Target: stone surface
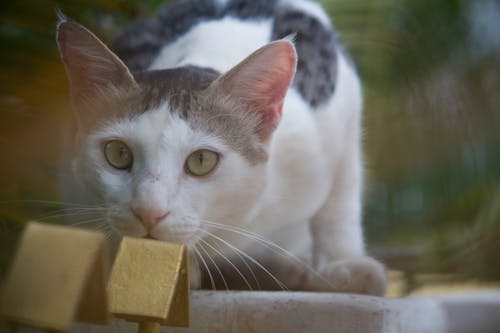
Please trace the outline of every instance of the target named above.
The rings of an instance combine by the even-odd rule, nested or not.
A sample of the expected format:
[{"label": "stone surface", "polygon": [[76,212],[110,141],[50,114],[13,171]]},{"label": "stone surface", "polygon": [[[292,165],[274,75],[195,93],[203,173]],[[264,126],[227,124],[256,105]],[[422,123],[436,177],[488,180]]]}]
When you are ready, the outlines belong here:
[{"label": "stone surface", "polygon": [[[216,333],[236,332],[240,333],[267,332],[277,333],[284,332],[308,332],[363,333],[367,332],[396,333],[455,333],[476,332],[487,333],[500,332],[500,291],[494,291],[448,296],[393,298],[387,298],[342,294],[287,292],[224,292],[194,291],[192,294],[191,327],[187,329],[162,327],[161,333],[188,333],[192,332],[203,333],[207,332]],[[76,324],[70,332],[87,333],[137,333],[138,325],[116,318],[110,326],[103,326],[84,324]],[[18,332],[23,333],[39,333],[23,326]]]},{"label": "stone surface", "polygon": [[495,292],[487,291],[479,292],[455,295],[441,296],[436,298],[443,306],[445,310],[450,333],[468,333],[472,332],[491,333],[496,333],[500,332],[500,291]]},{"label": "stone surface", "polygon": [[[232,292],[193,291],[191,298],[191,325],[189,329],[161,327],[163,333],[243,332],[248,333],[256,332],[271,333],[311,332],[362,333],[379,332],[390,333],[394,332],[417,333],[443,333],[447,331],[446,312],[437,300],[426,298],[407,298],[397,299],[345,294],[294,292]],[[77,325],[74,332],[131,332],[136,332],[138,326],[119,320],[114,320],[111,328],[93,325]]]}]

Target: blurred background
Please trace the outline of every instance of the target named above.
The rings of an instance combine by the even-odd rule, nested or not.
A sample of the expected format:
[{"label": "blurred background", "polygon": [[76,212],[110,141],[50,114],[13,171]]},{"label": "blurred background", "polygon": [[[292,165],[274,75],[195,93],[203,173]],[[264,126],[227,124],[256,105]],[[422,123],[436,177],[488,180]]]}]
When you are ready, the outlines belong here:
[{"label": "blurred background", "polygon": [[[492,0],[324,0],[323,3],[359,69],[365,92],[364,133],[367,179],[364,216],[366,237],[371,252],[389,265],[393,282],[391,292],[396,295],[418,292],[422,287],[443,286],[481,287],[495,285],[500,281],[500,1]],[[58,223],[51,215],[59,209],[57,169],[62,131],[72,115],[69,108],[67,82],[55,43],[56,5],[109,43],[129,22],[152,15],[164,2],[156,0],[116,1],[96,0],[54,1],[24,0],[15,2],[1,2],[0,17],[0,279],[5,272],[23,224],[34,219]]]}]

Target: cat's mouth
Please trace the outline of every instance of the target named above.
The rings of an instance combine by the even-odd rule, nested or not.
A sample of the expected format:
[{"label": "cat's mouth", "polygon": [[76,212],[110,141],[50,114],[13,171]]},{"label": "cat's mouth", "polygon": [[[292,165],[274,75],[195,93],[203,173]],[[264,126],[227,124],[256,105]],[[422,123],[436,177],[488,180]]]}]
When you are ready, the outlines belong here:
[{"label": "cat's mouth", "polygon": [[140,236],[138,237],[144,239],[149,239],[158,241],[162,241],[180,244],[185,244],[194,243],[197,241],[198,237],[197,237],[191,233],[177,233],[174,235],[168,235],[171,237],[165,237],[161,235],[153,235],[149,232]]}]

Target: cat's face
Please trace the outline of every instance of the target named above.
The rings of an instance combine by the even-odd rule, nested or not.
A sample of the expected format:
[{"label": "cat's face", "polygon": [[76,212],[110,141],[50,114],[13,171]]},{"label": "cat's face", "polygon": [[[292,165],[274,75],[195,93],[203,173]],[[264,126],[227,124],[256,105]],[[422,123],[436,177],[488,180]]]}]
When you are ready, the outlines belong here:
[{"label": "cat's face", "polygon": [[181,242],[195,241],[196,237],[203,236],[198,230],[201,222],[208,221],[223,223],[243,218],[249,214],[265,185],[265,163],[247,159],[221,138],[200,129],[195,129],[186,121],[169,110],[170,106],[165,103],[132,119],[124,118],[106,123],[82,138],[82,145],[74,162],[75,172],[109,210],[105,213],[122,234],[141,237],[148,235],[157,239]]},{"label": "cat's face", "polygon": [[98,204],[108,208],[102,213],[120,234],[192,244],[206,235],[204,231],[209,223],[240,224],[251,216],[266,185],[266,166],[272,134],[280,119],[283,100],[294,74],[296,59],[294,48],[289,42],[283,41],[272,43],[255,52],[232,70],[220,76],[210,69],[191,67],[131,74],[123,63],[101,42],[87,30],[74,22],[64,21],[58,25],[58,43],[71,85],[72,100],[77,116],[79,127],[73,165],[75,174]]}]

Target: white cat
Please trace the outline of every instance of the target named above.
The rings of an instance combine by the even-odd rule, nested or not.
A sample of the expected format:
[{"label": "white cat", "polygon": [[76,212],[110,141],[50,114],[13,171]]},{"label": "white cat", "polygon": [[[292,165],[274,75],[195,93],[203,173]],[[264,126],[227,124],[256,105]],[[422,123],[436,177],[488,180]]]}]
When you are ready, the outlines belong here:
[{"label": "white cat", "polygon": [[72,160],[75,182],[64,181],[67,200],[94,207],[99,223],[119,234],[188,244],[192,258],[192,287],[200,286],[202,270],[210,270],[212,283],[220,276],[251,285],[250,273],[264,288],[281,287],[308,290],[326,290],[383,295],[386,283],[383,266],[365,255],[361,223],[362,193],[361,109],[362,101],[360,82],[351,62],[339,43],[327,16],[319,5],[306,1],[204,1],[192,0],[166,5],[157,17],[134,25],[116,40],[111,50],[87,29],[61,16],[58,27],[58,45],[71,85],[71,97],[78,125]]}]

